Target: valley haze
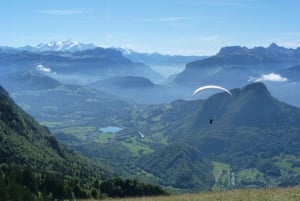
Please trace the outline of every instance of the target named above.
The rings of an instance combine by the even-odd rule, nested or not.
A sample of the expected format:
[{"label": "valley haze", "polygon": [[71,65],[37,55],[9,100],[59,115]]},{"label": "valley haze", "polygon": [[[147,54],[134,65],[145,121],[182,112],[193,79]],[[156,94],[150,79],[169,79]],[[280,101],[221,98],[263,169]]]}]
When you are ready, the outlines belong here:
[{"label": "valley haze", "polygon": [[[92,0],[84,1],[54,0],[50,2],[33,0],[19,1],[12,0],[1,4],[0,12],[0,199],[11,201],[97,200],[108,198],[140,197],[213,191],[225,191],[241,189],[268,189],[300,186],[300,24],[298,13],[300,2],[295,0],[280,1],[236,0],[213,1],[205,0],[144,0]],[[199,92],[195,90],[203,86],[210,86]]]},{"label": "valley haze", "polygon": [[[273,43],[266,47],[249,48],[238,46],[223,47],[217,54],[209,57],[153,54],[142,53],[116,48],[104,48],[72,41],[53,42],[35,47],[27,46],[16,48],[2,46],[0,54],[1,83],[8,91],[17,104],[41,123],[47,126],[56,137],[70,148],[105,165],[119,177],[135,178],[147,182],[160,185],[172,191],[189,192],[216,189],[247,188],[253,186],[257,188],[265,188],[269,186],[285,186],[298,184],[298,164],[300,160],[298,156],[300,111],[299,106],[299,73],[300,53],[299,48],[285,48]],[[175,64],[185,65],[181,71],[167,78],[152,69],[159,61],[168,68],[173,68]],[[202,92],[193,97],[192,93],[197,87],[210,84],[219,85],[230,90],[232,97],[214,90]],[[100,128],[119,128],[115,133]]]}]

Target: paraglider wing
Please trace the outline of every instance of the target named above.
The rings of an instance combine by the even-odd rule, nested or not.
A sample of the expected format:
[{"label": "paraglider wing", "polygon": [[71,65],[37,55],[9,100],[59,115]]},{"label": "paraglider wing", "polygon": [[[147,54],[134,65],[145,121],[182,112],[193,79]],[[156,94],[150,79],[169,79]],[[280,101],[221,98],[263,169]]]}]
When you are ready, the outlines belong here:
[{"label": "paraglider wing", "polygon": [[193,96],[197,95],[199,93],[204,90],[209,89],[218,89],[224,91],[230,95],[232,96],[231,92],[225,88],[221,87],[222,86],[212,85],[205,85],[207,86],[203,86],[198,88],[193,92]]}]

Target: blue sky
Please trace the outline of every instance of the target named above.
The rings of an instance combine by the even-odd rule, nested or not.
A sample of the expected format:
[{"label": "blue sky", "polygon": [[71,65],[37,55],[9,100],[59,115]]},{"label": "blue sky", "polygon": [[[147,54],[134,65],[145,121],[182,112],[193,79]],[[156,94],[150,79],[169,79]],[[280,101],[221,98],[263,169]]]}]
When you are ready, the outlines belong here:
[{"label": "blue sky", "polygon": [[124,47],[143,52],[158,52],[166,54],[197,55],[215,55],[223,46],[239,45],[251,48],[258,46],[268,47],[270,43],[274,42],[281,46],[292,48],[300,47],[300,22],[299,17],[300,1],[296,0],[28,0],[24,1],[10,0],[1,0],[0,15],[0,46],[11,46],[15,47],[29,45],[35,46],[39,43],[62,40],[74,40],[85,43],[92,43],[104,47]]}]

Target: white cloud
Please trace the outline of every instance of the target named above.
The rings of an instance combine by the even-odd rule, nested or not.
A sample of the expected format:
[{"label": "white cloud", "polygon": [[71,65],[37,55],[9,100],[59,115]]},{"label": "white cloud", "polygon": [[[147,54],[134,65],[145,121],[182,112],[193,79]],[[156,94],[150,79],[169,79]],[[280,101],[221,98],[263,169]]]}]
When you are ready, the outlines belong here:
[{"label": "white cloud", "polygon": [[289,80],[287,78],[282,76],[279,74],[274,73],[270,73],[268,74],[263,74],[257,77],[253,77],[251,76],[248,81],[253,82],[272,81],[270,82],[285,82]]},{"label": "white cloud", "polygon": [[43,66],[44,65],[39,64],[41,65],[37,65],[36,69],[37,67],[37,71],[38,70],[45,72],[51,72],[51,69]]}]

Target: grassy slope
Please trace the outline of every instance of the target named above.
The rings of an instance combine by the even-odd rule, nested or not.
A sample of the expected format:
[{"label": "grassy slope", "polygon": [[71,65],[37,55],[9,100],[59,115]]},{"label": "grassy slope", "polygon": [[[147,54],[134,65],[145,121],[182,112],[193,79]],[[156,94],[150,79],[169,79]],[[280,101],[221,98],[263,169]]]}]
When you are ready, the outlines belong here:
[{"label": "grassy slope", "polygon": [[[177,195],[157,197],[147,197],[135,198],[113,199],[108,199],[111,201],[300,201],[300,187],[295,187],[293,188],[282,188],[278,189],[258,190],[253,189],[251,190],[236,190],[221,192],[217,192],[199,193],[191,194]],[[92,200],[84,200],[87,201],[94,201]]]}]

